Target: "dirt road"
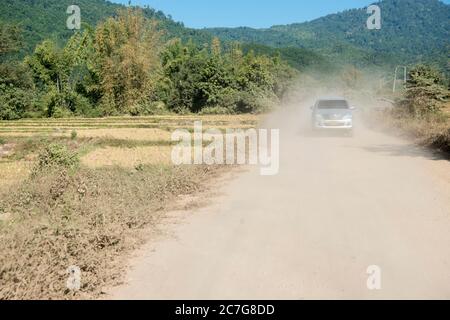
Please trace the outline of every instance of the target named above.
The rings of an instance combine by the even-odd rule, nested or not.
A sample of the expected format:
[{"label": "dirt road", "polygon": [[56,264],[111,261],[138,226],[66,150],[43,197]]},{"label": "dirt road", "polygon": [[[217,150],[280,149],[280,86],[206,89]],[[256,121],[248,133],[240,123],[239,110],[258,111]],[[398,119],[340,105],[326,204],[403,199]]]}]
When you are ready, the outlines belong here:
[{"label": "dirt road", "polygon": [[[220,194],[212,205],[186,212],[175,212],[170,216],[178,222],[165,226],[166,235],[146,245],[132,261],[126,284],[110,291],[113,299],[347,299],[381,299],[450,298],[450,163],[418,148],[408,141],[370,130],[360,125],[354,137],[315,137],[299,132],[300,113],[294,109],[276,113],[270,120],[269,126],[281,129],[281,159],[279,176],[260,177],[258,168],[252,168],[219,187]],[[381,267],[382,290],[368,290],[366,270],[371,264]]]}]

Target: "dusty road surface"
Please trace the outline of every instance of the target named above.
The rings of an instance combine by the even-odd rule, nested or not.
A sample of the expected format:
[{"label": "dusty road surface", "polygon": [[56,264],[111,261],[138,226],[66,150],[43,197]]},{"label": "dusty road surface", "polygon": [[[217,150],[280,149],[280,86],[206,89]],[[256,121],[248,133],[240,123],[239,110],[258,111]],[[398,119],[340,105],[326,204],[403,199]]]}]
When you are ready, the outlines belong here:
[{"label": "dusty road surface", "polygon": [[[130,270],[123,286],[110,290],[111,298],[117,299],[383,299],[450,298],[450,163],[418,148],[408,141],[370,130],[360,124],[353,138],[335,136],[321,137],[311,136],[299,127],[304,126],[302,114],[294,108],[276,113],[270,120],[270,127],[281,129],[281,156],[280,173],[272,177],[260,177],[258,168],[251,168],[228,182],[218,186],[220,194],[211,205],[186,212],[175,212],[170,215],[177,223],[165,225],[165,235],[145,246],[130,262]],[[381,268],[381,290],[368,290],[366,269],[373,264]]]}]

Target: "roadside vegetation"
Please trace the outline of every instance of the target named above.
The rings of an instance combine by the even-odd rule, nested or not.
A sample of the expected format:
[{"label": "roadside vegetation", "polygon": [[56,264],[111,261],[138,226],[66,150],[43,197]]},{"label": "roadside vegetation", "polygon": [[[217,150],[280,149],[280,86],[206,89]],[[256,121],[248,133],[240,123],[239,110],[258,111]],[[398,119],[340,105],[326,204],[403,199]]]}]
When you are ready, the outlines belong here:
[{"label": "roadside vegetation", "polygon": [[166,42],[157,21],[146,18],[141,10],[131,7],[118,11],[116,16],[107,19],[94,27],[85,26],[82,31],[77,32],[61,47],[57,42],[48,39],[37,45],[33,53],[18,62],[12,54],[22,47],[20,28],[0,23],[0,37],[4,42],[0,50],[0,119],[8,120],[47,117],[61,118],[74,116],[83,117],[94,117],[128,115],[132,116],[177,113],[227,114],[264,112],[274,106],[284,94],[296,72],[278,57],[255,54],[252,50],[244,54],[239,44],[224,47],[217,38],[202,46],[175,38]]},{"label": "roadside vegetation", "polygon": [[413,138],[421,145],[433,148],[444,152],[450,155],[450,106],[449,101],[450,97],[449,86],[449,80],[437,69],[431,66],[425,65],[417,65],[409,71],[406,89],[400,95],[396,97],[394,108],[388,110],[378,114],[382,121],[390,127],[404,133]]},{"label": "roadside vegetation", "polygon": [[[107,286],[120,283],[126,254],[148,239],[151,234],[157,232],[167,210],[174,208],[182,196],[193,196],[208,189],[211,180],[225,170],[221,167],[201,166],[173,166],[170,159],[171,147],[171,130],[178,128],[192,128],[194,120],[202,119],[206,129],[210,126],[223,129],[228,127],[245,128],[257,126],[258,117],[250,115],[218,116],[182,116],[126,117],[95,119],[40,119],[0,122],[0,253],[0,299],[77,299],[98,297]],[[66,282],[68,278],[67,269],[73,265],[79,266],[82,274],[82,286],[80,291],[67,290]],[[153,123],[160,125],[159,129],[148,128],[144,125]]]}]

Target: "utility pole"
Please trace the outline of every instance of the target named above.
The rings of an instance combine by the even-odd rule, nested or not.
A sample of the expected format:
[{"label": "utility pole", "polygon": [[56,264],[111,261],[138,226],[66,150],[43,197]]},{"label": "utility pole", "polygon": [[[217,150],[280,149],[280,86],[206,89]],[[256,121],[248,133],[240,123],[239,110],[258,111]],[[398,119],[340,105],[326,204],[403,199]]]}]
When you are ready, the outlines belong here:
[{"label": "utility pole", "polygon": [[404,87],[406,87],[407,77],[407,67],[405,66],[397,66],[395,70],[394,80],[393,87],[393,91],[395,94],[396,90],[396,86],[397,82],[398,74],[399,69],[403,69],[404,73],[404,80],[403,78],[404,83]]}]

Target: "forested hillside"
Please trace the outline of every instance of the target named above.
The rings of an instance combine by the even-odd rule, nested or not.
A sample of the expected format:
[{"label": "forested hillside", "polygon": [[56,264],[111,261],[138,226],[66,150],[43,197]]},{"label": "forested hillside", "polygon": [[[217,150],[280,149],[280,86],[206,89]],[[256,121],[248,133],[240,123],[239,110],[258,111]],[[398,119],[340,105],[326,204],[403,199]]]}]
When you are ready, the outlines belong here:
[{"label": "forested hillside", "polygon": [[[80,7],[83,26],[87,24],[91,26],[95,26],[101,21],[116,14],[117,10],[125,7],[122,5],[103,0],[16,0],[11,1],[7,0],[0,0],[2,7],[0,11],[0,21],[6,23],[19,25],[23,31],[24,52],[31,52],[38,43],[46,39],[50,38],[60,44],[62,44],[73,35],[73,31],[67,29],[66,22],[69,16],[66,12],[69,5],[77,5]],[[184,40],[191,39],[199,43],[210,42],[212,37],[208,32],[185,28],[182,23],[175,22],[162,12],[147,7],[142,9],[145,17],[155,19],[159,21],[159,28],[165,31],[165,38],[179,37]]]},{"label": "forested hillside", "polygon": [[[14,51],[13,55],[18,55],[22,57],[32,52],[37,45],[44,40],[50,39],[60,46],[64,46],[66,42],[75,32],[66,28],[66,21],[69,16],[66,12],[68,6],[74,4],[80,6],[82,21],[82,30],[88,26],[94,27],[100,22],[109,17],[115,16],[118,9],[126,7],[122,5],[103,0],[16,0],[12,1],[0,0],[3,5],[0,14],[0,23],[20,28],[21,47],[19,51]],[[162,31],[161,38],[166,41],[175,38],[179,38],[185,42],[190,40],[200,46],[211,43],[213,35],[206,31],[187,28],[182,23],[173,21],[170,17],[161,12],[148,7],[141,8],[145,17],[158,21],[157,29]],[[293,47],[276,50],[267,46],[244,44],[243,48],[246,53],[251,49],[255,49],[261,54],[276,55],[279,51],[283,59],[287,60],[293,67],[301,70],[309,66],[324,66],[324,56],[309,50],[300,49]],[[226,49],[230,49],[234,44],[230,41],[223,41],[222,46]]]},{"label": "forested hillside", "polygon": [[349,10],[336,14],[329,15],[309,22],[282,26],[277,26],[267,29],[237,28],[215,28],[206,30],[222,39],[262,44],[275,47],[296,47],[314,49],[328,56],[342,58],[343,53],[357,61],[362,59],[375,63],[388,60],[407,62],[415,62],[423,60],[432,60],[438,58],[441,64],[445,64],[449,48],[450,30],[450,5],[445,4],[438,0],[384,0],[377,3],[381,8],[382,18],[382,30],[369,30],[365,27],[368,16],[365,8]]}]

